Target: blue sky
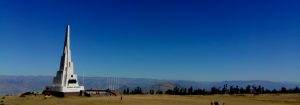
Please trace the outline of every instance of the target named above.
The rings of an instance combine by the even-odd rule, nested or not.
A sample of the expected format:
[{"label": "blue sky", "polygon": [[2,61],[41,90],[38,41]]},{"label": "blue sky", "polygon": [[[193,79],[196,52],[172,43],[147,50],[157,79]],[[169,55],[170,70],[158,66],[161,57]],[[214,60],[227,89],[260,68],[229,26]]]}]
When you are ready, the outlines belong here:
[{"label": "blue sky", "polygon": [[128,0],[90,0],[80,1],[72,0],[68,1],[64,0],[0,0],[0,75],[55,75],[59,65],[59,61],[62,54],[65,29],[67,24],[71,24],[71,48],[75,71],[78,75],[95,76],[112,76],[141,78],[176,79],[202,81],[248,80],[292,81],[299,82],[300,66],[300,2],[296,0]]}]

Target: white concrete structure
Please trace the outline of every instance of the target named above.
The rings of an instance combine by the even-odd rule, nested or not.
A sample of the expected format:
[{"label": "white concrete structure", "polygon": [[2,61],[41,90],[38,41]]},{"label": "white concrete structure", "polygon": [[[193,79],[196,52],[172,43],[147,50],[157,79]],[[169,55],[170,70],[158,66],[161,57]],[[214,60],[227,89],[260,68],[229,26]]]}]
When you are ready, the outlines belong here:
[{"label": "white concrete structure", "polygon": [[71,57],[70,42],[70,25],[67,25],[66,32],[64,47],[63,55],[61,56],[60,67],[56,75],[53,79],[53,82],[52,86],[47,86],[46,89],[48,91],[58,92],[69,93],[79,92],[84,90],[84,86],[79,86],[77,75],[74,73],[73,64]]}]

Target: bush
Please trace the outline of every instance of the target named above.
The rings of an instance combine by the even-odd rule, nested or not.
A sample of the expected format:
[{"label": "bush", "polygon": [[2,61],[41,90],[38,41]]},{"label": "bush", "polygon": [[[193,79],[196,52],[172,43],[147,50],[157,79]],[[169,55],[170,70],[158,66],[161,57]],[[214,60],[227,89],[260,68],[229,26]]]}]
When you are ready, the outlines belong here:
[{"label": "bush", "polygon": [[84,91],[84,95],[88,97],[92,96],[89,94],[90,93],[85,92]]},{"label": "bush", "polygon": [[215,100],[214,105],[219,105],[218,101],[216,101]]}]

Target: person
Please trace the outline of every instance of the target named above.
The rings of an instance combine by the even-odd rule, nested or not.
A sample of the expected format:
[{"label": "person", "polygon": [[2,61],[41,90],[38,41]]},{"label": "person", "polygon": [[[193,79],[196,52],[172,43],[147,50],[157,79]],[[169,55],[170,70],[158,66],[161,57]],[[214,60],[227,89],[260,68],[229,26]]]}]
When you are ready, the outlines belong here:
[{"label": "person", "polygon": [[122,98],[122,94],[120,99],[122,103],[123,96]]}]

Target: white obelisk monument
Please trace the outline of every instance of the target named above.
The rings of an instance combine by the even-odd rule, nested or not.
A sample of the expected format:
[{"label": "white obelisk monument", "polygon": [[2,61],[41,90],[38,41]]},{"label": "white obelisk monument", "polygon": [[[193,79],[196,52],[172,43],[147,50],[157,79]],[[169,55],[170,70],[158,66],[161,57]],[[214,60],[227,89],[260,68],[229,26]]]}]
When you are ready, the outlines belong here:
[{"label": "white obelisk monument", "polygon": [[72,93],[79,93],[79,92],[84,90],[84,86],[79,86],[77,75],[74,73],[73,64],[71,57],[70,40],[70,25],[67,25],[65,38],[64,49],[63,53],[61,57],[60,66],[59,70],[58,70],[56,75],[53,79],[53,83],[52,86],[48,86],[46,87],[46,91],[56,92],[60,92],[65,94]]}]

